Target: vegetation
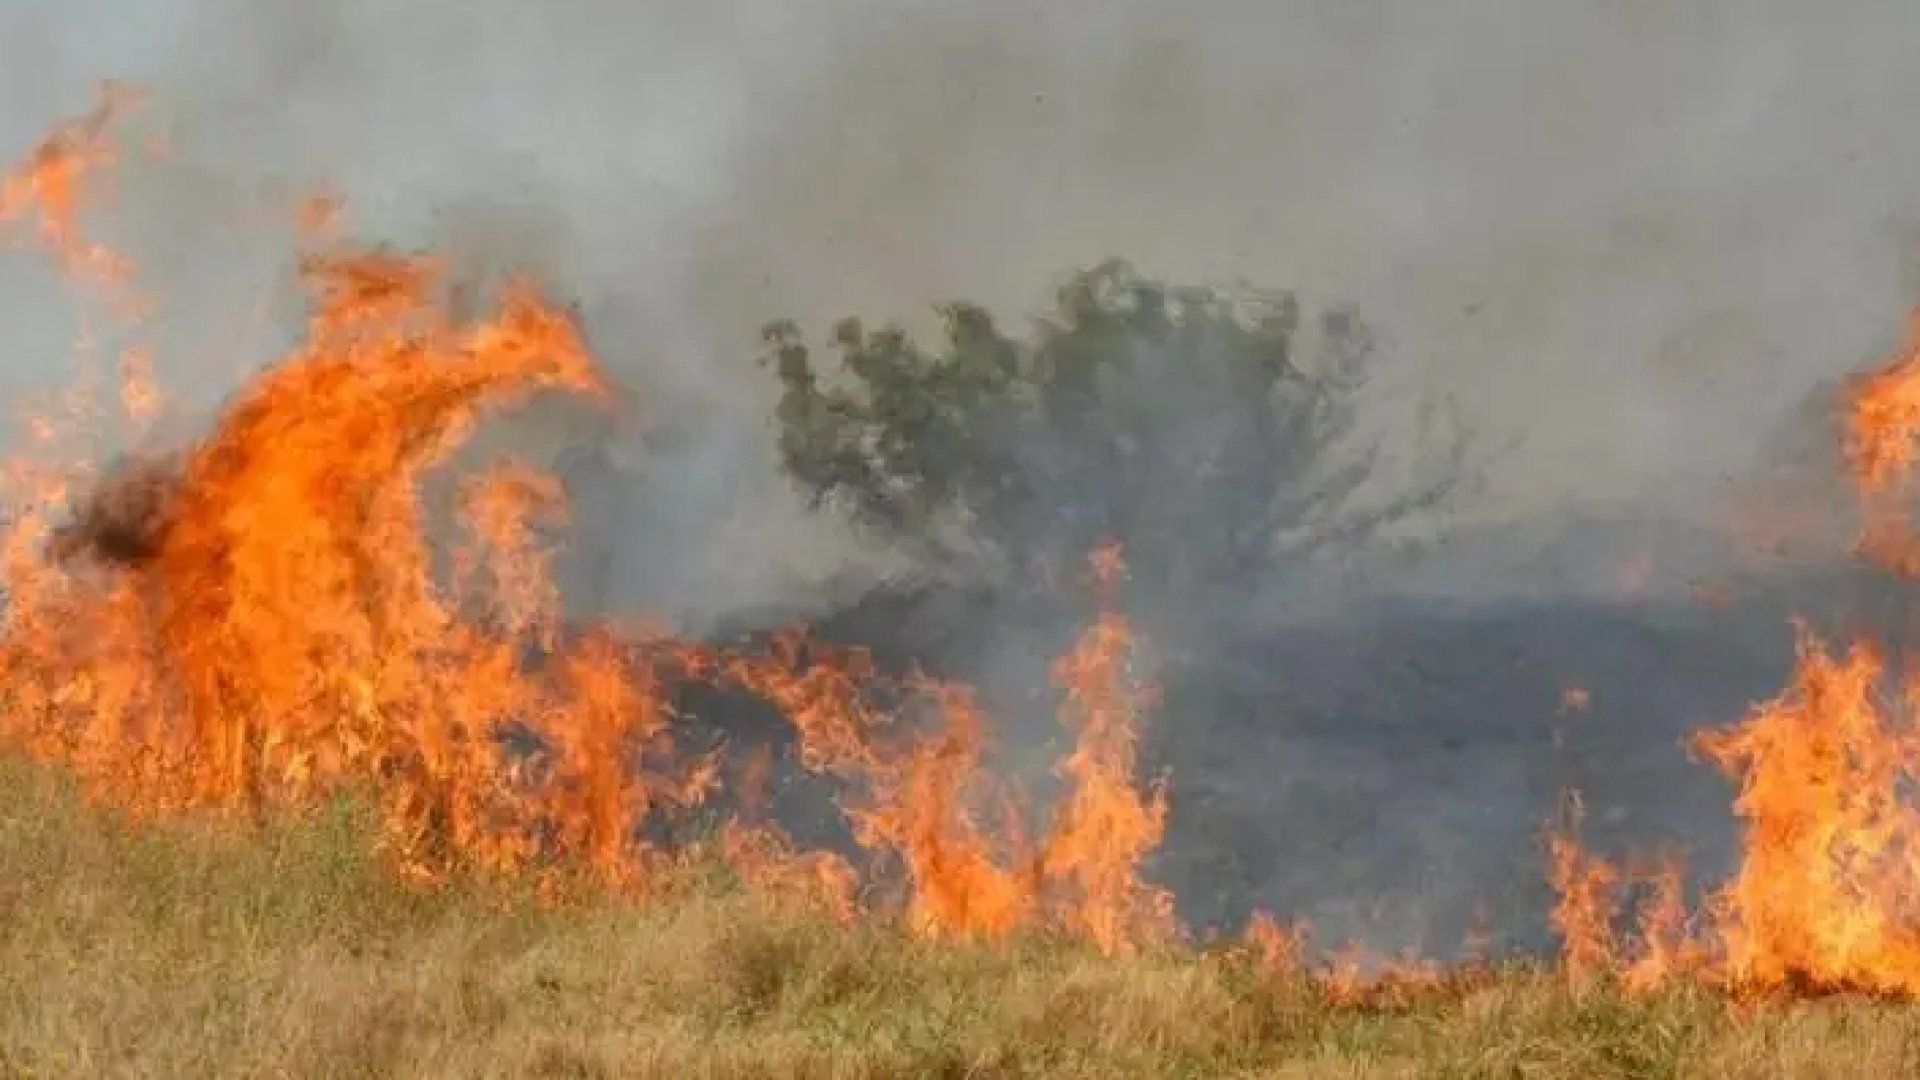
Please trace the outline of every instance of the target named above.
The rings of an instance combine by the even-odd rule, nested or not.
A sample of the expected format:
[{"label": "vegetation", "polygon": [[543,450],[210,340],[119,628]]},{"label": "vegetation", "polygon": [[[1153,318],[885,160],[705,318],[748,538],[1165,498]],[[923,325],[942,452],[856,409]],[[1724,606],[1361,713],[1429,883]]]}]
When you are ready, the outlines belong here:
[{"label": "vegetation", "polygon": [[0,767],[0,1076],[405,1077],[409,1076],[914,1077],[1845,1077],[1911,1075],[1920,1062],[1920,1012],[1894,1005],[1842,1000],[1745,1010],[1688,990],[1641,999],[1571,989],[1551,973],[1517,967],[1479,985],[1396,1007],[1341,1007],[1302,981],[1266,977],[1245,959],[1185,950],[1105,960],[1086,947],[1035,940],[997,949],[923,943],[878,920],[849,928],[758,900],[697,874],[654,904],[549,906],[476,886],[416,892],[383,871],[352,808],[243,835],[201,820],[131,827],[78,803],[56,772],[4,758]]},{"label": "vegetation", "polygon": [[[443,601],[407,495],[442,435],[465,424],[488,391],[595,387],[597,370],[570,323],[524,297],[463,334],[364,333],[369,315],[420,314],[421,266],[378,257],[339,262],[312,347],[267,375],[175,473],[136,469],[54,538],[56,564],[35,564],[36,516],[23,516],[8,575],[7,741],[0,759],[0,1076],[1494,1076],[1910,1076],[1920,1065],[1920,1016],[1910,1007],[1826,993],[1839,986],[1915,995],[1909,887],[1856,896],[1845,876],[1905,833],[1883,799],[1833,800],[1832,758],[1848,759],[1839,787],[1871,790],[1914,774],[1908,740],[1877,721],[1877,662],[1809,656],[1789,694],[1705,746],[1746,783],[1739,809],[1758,837],[1741,870],[1763,901],[1739,1001],[1682,976],[1627,994],[1604,928],[1619,874],[1559,844],[1553,864],[1567,961],[1371,978],[1299,968],[1287,937],[1260,920],[1242,942],[1198,947],[1164,931],[1160,901],[1132,875],[1160,828],[1160,802],[1136,793],[1127,624],[1108,609],[1058,665],[1079,740],[1062,768],[1075,785],[1036,859],[1001,867],[966,811],[980,731],[966,695],[945,696],[940,739],[882,749],[857,694],[858,665],[807,666],[671,643],[677,662],[751,687],[811,737],[812,767],[866,775],[878,803],[856,824],[914,863],[915,905],[850,903],[833,864],[726,852],[737,831],[644,861],[628,845],[649,806],[690,796],[708,772],[657,778],[638,768],[671,715],[613,634],[522,666],[522,644],[553,641],[558,610],[523,539],[546,501],[546,482],[509,469],[464,493],[478,542],[472,577],[496,576],[501,615],[470,624]],[[925,356],[901,333],[843,325],[835,338],[853,383],[827,387],[791,326],[768,333],[783,380],[786,464],[817,497],[938,558],[976,546],[1030,584],[1102,541],[1121,540],[1161,587],[1234,587],[1281,555],[1351,539],[1445,497],[1454,474],[1362,508],[1373,460],[1352,419],[1368,339],[1349,315],[1324,318],[1325,363],[1295,365],[1293,301],[1161,288],[1112,263],[1076,278],[1033,343],[1003,337],[976,307],[948,308],[948,350]],[[57,247],[75,239],[67,195],[105,112],[43,145],[19,190],[49,202],[40,233]],[[1915,366],[1903,361],[1862,396],[1887,441],[1868,459],[1904,465]],[[544,777],[497,757],[486,738],[521,722],[555,742]],[[1065,881],[1074,917],[1033,919],[1017,901]],[[1679,908],[1653,904],[1645,944],[1673,942]],[[1696,972],[1680,940],[1664,972]],[[961,933],[984,924],[1007,932],[988,946]],[[530,874],[552,847],[556,874]]]},{"label": "vegetation", "polygon": [[1371,332],[1352,310],[1328,310],[1309,336],[1296,297],[1281,291],[1167,285],[1115,259],[1070,277],[1029,339],[1011,336],[975,303],[943,305],[945,339],[938,348],[923,347],[897,326],[871,330],[855,318],[841,321],[831,336],[840,371],[827,373],[793,322],[767,326],[768,363],[785,386],[777,417],[784,466],[817,506],[843,510],[868,529],[942,566],[982,560],[1021,586],[1045,586],[1104,541],[1124,543],[1135,578],[1189,600],[1224,601],[1293,559],[1334,546],[1346,548],[1450,496],[1464,480],[1467,442],[1458,432],[1432,446],[1429,458],[1402,489],[1382,491],[1376,471],[1382,447],[1360,429],[1357,406],[1378,358]]}]

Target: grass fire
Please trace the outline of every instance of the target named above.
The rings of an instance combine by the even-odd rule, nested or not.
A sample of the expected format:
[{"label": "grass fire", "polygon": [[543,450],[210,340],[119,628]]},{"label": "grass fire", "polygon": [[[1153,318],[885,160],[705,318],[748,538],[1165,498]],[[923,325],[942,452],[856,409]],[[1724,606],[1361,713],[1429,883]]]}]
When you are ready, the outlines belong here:
[{"label": "grass fire", "polygon": [[[1073,379],[1066,345],[1027,355],[975,308],[947,311],[952,357],[929,357],[896,333],[843,324],[834,339],[860,388],[831,383],[790,324],[768,328],[785,463],[815,499],[936,559],[961,559],[936,526],[952,508],[1023,525],[973,557],[1081,615],[1047,670],[1059,754],[1041,799],[993,765],[1003,719],[982,693],[950,675],[795,626],[733,638],[683,633],[644,611],[587,619],[569,611],[553,559],[570,508],[563,478],[511,457],[456,469],[469,436],[519,409],[560,396],[599,410],[631,409],[578,315],[521,278],[478,304],[443,258],[354,245],[318,203],[292,238],[308,314],[292,347],[260,369],[187,438],[148,425],[169,403],[142,333],[141,266],[92,239],[88,215],[121,157],[130,97],[114,92],[96,112],[53,133],[0,187],[0,217],[128,339],[111,392],[87,370],[75,394],[29,416],[5,474],[6,534],[0,544],[0,1072],[9,1075],[1404,1076],[1891,1075],[1920,1065],[1920,682],[1894,640],[1829,641],[1811,624],[1780,695],[1697,733],[1694,752],[1732,781],[1739,842],[1731,875],[1696,889],[1683,858],[1660,851],[1605,856],[1582,846],[1579,792],[1540,843],[1538,873],[1553,889],[1558,955],[1376,956],[1278,908],[1216,930],[1183,925],[1177,892],[1151,872],[1182,790],[1141,752],[1161,704],[1141,648],[1151,631],[1128,613],[1132,597],[1222,604],[1283,524],[1313,523],[1301,549],[1348,542],[1451,495],[1455,473],[1423,477],[1383,508],[1328,517],[1360,483],[1335,469],[1216,532],[1146,485],[1091,510],[1073,501],[1172,460],[1213,484],[1255,485],[1346,428],[1336,407],[1371,345],[1349,313],[1324,318],[1331,367],[1290,355],[1297,307],[1160,294],[1115,265],[1078,280],[1062,303],[1086,325],[1184,348],[1235,326],[1227,351],[1256,361],[1220,376],[1174,375],[1243,440],[1134,453],[1125,433],[1017,440],[1058,454],[982,465],[945,446],[969,432],[1092,432],[1100,378]],[[1840,395],[1842,455],[1863,512],[1858,556],[1901,576],[1920,568],[1912,498],[1920,452],[1920,342]],[[701,704],[723,699],[773,712],[793,771],[829,792],[844,842],[807,843],[763,803],[768,750],[741,746]],[[1595,683],[1541,709],[1543,726],[1608,695]],[[79,451],[105,427],[122,448],[104,464]],[[936,371],[951,401],[897,377]],[[452,524],[436,526],[429,492],[445,488]],[[1006,388],[1043,370],[1033,396]]]}]

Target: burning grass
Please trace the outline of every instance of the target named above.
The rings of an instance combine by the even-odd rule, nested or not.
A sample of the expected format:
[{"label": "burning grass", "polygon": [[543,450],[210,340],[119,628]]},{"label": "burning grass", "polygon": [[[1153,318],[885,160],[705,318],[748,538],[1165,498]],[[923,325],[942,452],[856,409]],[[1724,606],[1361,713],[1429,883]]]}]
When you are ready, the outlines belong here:
[{"label": "burning grass", "polygon": [[[765,649],[735,648],[565,619],[540,537],[566,510],[554,479],[512,461],[463,480],[457,505],[464,536],[444,552],[424,519],[422,486],[477,423],[542,393],[605,401],[611,392],[572,318],[523,282],[472,319],[454,316],[442,267],[427,257],[322,244],[300,260],[311,311],[303,338],[228,401],[199,440],[103,474],[50,452],[19,458],[4,490],[11,516],[0,550],[7,602],[0,628],[0,740],[74,770],[90,797],[143,816],[210,810],[263,822],[350,791],[379,809],[379,848],[403,877],[428,883],[475,872],[556,884],[582,871],[618,893],[640,897],[671,852],[642,843],[644,829],[704,800],[720,773],[713,755],[677,751],[674,689],[698,685],[764,699],[790,721],[804,765],[847,784],[846,815],[869,862],[898,864],[910,922],[926,936],[999,937],[1030,928],[1069,928],[1114,954],[1172,937],[1169,899],[1136,873],[1165,826],[1165,794],[1135,784],[1135,731],[1145,694],[1131,675],[1132,635],[1113,598],[1123,567],[1116,548],[1093,554],[1095,621],[1055,670],[1076,749],[1061,767],[1068,790],[1047,829],[983,827],[983,811],[1024,820],[980,766],[989,728],[965,687],[878,671],[866,655],[821,647],[796,630]],[[110,110],[56,133],[10,185],[9,216],[30,218],[58,255],[82,245],[80,164],[111,159],[91,150],[109,131]],[[793,853],[767,825],[734,824],[726,850],[753,881],[807,885],[825,905],[850,917],[873,871],[827,853]],[[103,409],[34,417],[34,431],[85,430]],[[131,262],[118,259],[114,294],[131,291]]]},{"label": "burning grass", "polygon": [[[1916,1020],[1860,1001],[1796,1008],[1795,999],[1920,993],[1916,682],[1895,679],[1867,644],[1837,655],[1811,642],[1785,694],[1697,746],[1739,783],[1745,846],[1736,876],[1695,909],[1671,860],[1625,869],[1585,852],[1567,829],[1548,844],[1564,955],[1556,969],[1361,967],[1351,952],[1316,958],[1295,930],[1263,915],[1234,943],[1200,948],[1174,922],[1171,897],[1140,874],[1167,820],[1166,787],[1140,778],[1135,743],[1153,697],[1134,672],[1118,547],[1091,553],[1085,631],[1054,665],[1060,721],[1073,738],[1050,815],[1015,802],[982,764],[993,727],[968,689],[787,634],[768,647],[728,646],[564,619],[540,538],[566,511],[554,480],[513,461],[461,480],[458,542],[443,552],[424,523],[421,488],[473,428],[498,411],[546,392],[604,401],[612,393],[572,318],[522,283],[484,312],[455,314],[436,260],[335,245],[322,228],[301,263],[312,311],[302,339],[240,390],[198,439],[103,473],[66,452],[111,410],[91,401],[29,418],[33,444],[4,473],[8,528],[0,541],[0,749],[13,756],[0,901],[8,952],[0,1066],[27,1073],[654,1072],[669,1075],[1314,1075],[1815,1075],[1844,1033],[1843,1076],[1912,1067]],[[726,774],[718,755],[678,747],[677,687],[750,695],[781,712],[804,767],[835,778],[860,856],[796,849],[772,824],[737,814],[700,843],[661,846],[642,839],[709,798]],[[54,135],[0,191],[0,219],[18,219],[121,319],[140,316],[132,263],[88,240],[80,211],[121,97]],[[1919,366],[1908,358],[1854,387],[1847,444],[1871,512],[1866,550],[1898,570],[1920,565],[1906,520]],[[164,400],[137,345],[122,356],[119,413],[136,433]],[[1650,901],[1627,919],[1617,900],[1641,878]]]},{"label": "burning grass", "polygon": [[511,883],[466,881],[428,890],[398,881],[373,853],[379,814],[349,801],[262,830],[195,816],[139,825],[81,801],[68,773],[7,757],[0,771],[0,1075],[303,1076],[1108,1077],[1842,1077],[1910,1075],[1920,1064],[1920,1012],[1863,998],[1745,1006],[1689,986],[1630,996],[1602,983],[1580,990],[1555,972],[1515,966],[1373,1002],[1349,1002],[1321,984],[1270,974],[1255,953],[1158,947],[1112,958],[1073,938],[1026,933],[996,944],[928,940],[895,917],[848,924],[740,889],[717,861],[679,867],[645,904],[599,899],[557,905]]}]

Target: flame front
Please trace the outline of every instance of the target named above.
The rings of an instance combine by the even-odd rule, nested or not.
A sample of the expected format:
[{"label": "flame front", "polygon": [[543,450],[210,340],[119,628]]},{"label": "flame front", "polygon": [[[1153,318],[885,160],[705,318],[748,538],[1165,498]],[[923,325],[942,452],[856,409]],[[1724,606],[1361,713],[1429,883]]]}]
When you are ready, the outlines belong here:
[{"label": "flame front", "polygon": [[[624,654],[590,636],[535,666],[525,659],[531,645],[553,647],[558,608],[522,522],[555,494],[543,478],[502,472],[469,492],[467,514],[475,539],[462,576],[488,579],[483,613],[460,611],[438,587],[419,507],[419,483],[483,414],[543,391],[601,395],[604,385],[571,320],[526,289],[511,291],[487,318],[455,325],[437,302],[438,275],[432,263],[373,251],[315,255],[304,268],[315,303],[305,342],[241,391],[199,444],[108,482],[49,545],[45,521],[60,497],[19,518],[10,541],[4,650],[10,696],[6,719],[17,739],[76,762],[92,789],[143,809],[199,804],[256,813],[298,805],[376,777],[392,838],[413,870],[438,874],[460,859],[501,866],[524,862],[538,833],[606,868],[621,860],[630,809],[647,801],[620,772],[629,743],[654,739],[665,725]],[[531,727],[552,750],[559,779],[531,806],[517,788],[498,734],[513,723]]]},{"label": "flame front", "polygon": [[[901,915],[918,933],[995,938],[1035,927],[1067,931],[1110,953],[1175,939],[1171,897],[1142,878],[1170,811],[1164,783],[1139,783],[1138,727],[1152,696],[1135,676],[1135,634],[1120,612],[1121,550],[1092,553],[1097,616],[1052,669],[1074,748],[1058,767],[1064,790],[1045,829],[1033,830],[987,768],[990,723],[970,689],[922,675],[887,677],[864,653],[829,648],[794,630],[763,649],[731,649],[565,619],[542,535],[565,518],[564,490],[553,477],[509,461],[462,481],[456,494],[463,535],[450,551],[434,545],[421,493],[477,423],[540,394],[566,394],[611,404],[613,392],[571,317],[524,283],[472,318],[450,309],[445,268],[431,258],[337,246],[338,206],[323,199],[302,210],[309,316],[299,343],[242,388],[198,441],[103,471],[74,461],[70,443],[105,414],[88,385],[25,422],[30,449],[0,474],[10,511],[0,545],[6,600],[0,619],[0,740],[73,769],[93,796],[139,814],[205,808],[252,817],[301,809],[348,790],[374,800],[394,863],[423,882],[462,872],[585,872],[608,887],[641,888],[652,862],[638,837],[651,818],[701,801],[723,774],[715,755],[675,755],[675,689],[694,681],[746,691],[772,703],[790,722],[800,764],[845,782],[845,813],[871,866],[796,848],[774,826],[742,816],[721,828],[717,847],[754,886],[856,917],[881,867],[897,867]],[[1685,973],[1745,992],[1857,990],[1920,994],[1920,673],[1889,670],[1884,650],[1863,641],[1836,651],[1807,631],[1790,687],[1735,725],[1698,736],[1697,749],[1736,780],[1744,841],[1737,870],[1699,914],[1688,911],[1678,859],[1627,869],[1586,853],[1566,827],[1547,846],[1567,975],[1646,989]],[[129,100],[116,91],[95,112],[54,134],[0,189],[0,221],[14,223],[129,322],[144,314],[129,261],[96,242],[84,226],[90,186],[115,159],[110,132]],[[1920,320],[1913,346],[1848,390],[1845,449],[1867,513],[1861,548],[1897,572],[1920,572],[1920,531],[1908,518],[1920,456]],[[1431,965],[1401,964],[1370,983],[1352,954],[1335,962],[1328,987],[1343,1001],[1448,984]],[[135,434],[163,407],[150,352],[135,345],[122,353],[117,408]],[[1243,947],[1270,971],[1301,971],[1306,928],[1259,916]],[[1620,900],[1636,887],[1649,896],[1633,933],[1615,925]],[[1561,711],[1586,710],[1590,692],[1568,688]]]},{"label": "flame front", "polygon": [[[252,816],[300,809],[349,789],[376,800],[397,865],[423,882],[463,871],[584,871],[617,888],[639,885],[649,860],[637,837],[651,814],[701,800],[720,773],[713,757],[674,757],[672,689],[688,679],[741,687],[777,705],[793,724],[804,764],[853,781],[848,813],[862,847],[903,864],[909,922],[930,935],[1003,934],[1047,921],[1082,932],[1103,949],[1124,949],[1146,930],[1137,865],[1158,838],[1165,800],[1132,791],[1134,704],[1124,686],[1126,626],[1111,609],[1060,670],[1083,743],[1066,768],[1070,788],[1057,830],[1039,847],[983,825],[978,816],[997,800],[980,765],[987,723],[967,689],[926,678],[886,680],[864,655],[824,649],[790,633],[766,651],[735,651],[565,621],[540,535],[564,515],[564,492],[552,477],[509,461],[464,482],[457,495],[467,538],[451,552],[435,550],[423,511],[422,488],[478,422],[540,393],[611,401],[611,390],[571,317],[522,284],[474,319],[451,314],[443,266],[431,258],[335,246],[339,207],[325,199],[302,209],[301,233],[318,246],[300,264],[311,307],[301,343],[242,388],[200,441],[105,472],[73,467],[53,451],[66,427],[95,418],[91,406],[31,418],[43,459],[15,460],[6,473],[12,516],[0,551],[7,592],[0,648],[7,686],[0,735],[39,756],[73,766],[94,796],[146,814],[199,807]],[[27,222],[63,270],[131,294],[131,263],[91,241],[82,225],[88,181],[113,159],[109,132],[124,103],[113,95],[93,114],[55,134],[0,191],[0,217]],[[838,857],[794,851],[774,828],[738,820],[722,829],[720,848],[753,882],[774,892],[801,891],[850,917],[857,881]],[[131,423],[151,416],[160,402],[144,352],[128,357],[119,405]]]},{"label": "flame front", "polygon": [[[1698,914],[1689,914],[1682,897],[1683,876],[1677,859],[1664,859],[1652,872],[1632,873],[1582,850],[1568,829],[1550,839],[1552,882],[1560,898],[1554,917],[1570,975],[1617,974],[1629,988],[1649,988],[1682,974],[1704,975],[1741,994],[1861,992],[1903,996],[1920,994],[1920,728],[1920,669],[1888,670],[1885,647],[1865,638],[1836,649],[1803,624],[1796,667],[1786,690],[1733,725],[1696,734],[1692,747],[1737,782],[1733,811],[1743,826],[1737,868]],[[1915,316],[1909,341],[1888,364],[1853,381],[1841,403],[1842,446],[1863,510],[1860,552],[1898,575],[1920,573],[1920,533],[1909,516],[1920,453],[1920,315]],[[1628,883],[1651,890],[1635,935],[1617,934],[1614,919]]]},{"label": "flame front", "polygon": [[[1882,647],[1864,639],[1837,650],[1803,627],[1798,665],[1787,689],[1732,728],[1701,734],[1695,745],[1740,784],[1734,810],[1745,826],[1741,865],[1716,899],[1711,913],[1728,978],[1738,985],[1762,988],[1856,989],[1905,995],[1920,992],[1920,808],[1914,802],[1920,776],[1920,671],[1889,672]],[[1889,364],[1852,382],[1843,403],[1844,449],[1864,509],[1863,552],[1900,575],[1920,571],[1920,537],[1909,516],[1915,465],[1920,462],[1920,321],[1916,315],[1909,341]]]}]

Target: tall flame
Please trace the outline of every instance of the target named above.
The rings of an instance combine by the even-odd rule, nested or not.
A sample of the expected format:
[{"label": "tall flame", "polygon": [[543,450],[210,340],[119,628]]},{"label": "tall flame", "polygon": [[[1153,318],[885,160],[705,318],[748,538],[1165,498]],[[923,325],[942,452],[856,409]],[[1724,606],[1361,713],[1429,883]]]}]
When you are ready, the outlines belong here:
[{"label": "tall flame", "polygon": [[[673,755],[673,688],[690,679],[736,686],[773,702],[793,724],[804,765],[854,782],[847,812],[864,849],[902,865],[909,923],[930,935],[1003,934],[1045,922],[1073,930],[1112,951],[1165,932],[1168,902],[1136,874],[1164,826],[1165,792],[1134,790],[1134,729],[1143,700],[1127,679],[1128,628],[1111,604],[1057,671],[1080,746],[1063,768],[1070,789],[1051,835],[1035,846],[980,820],[999,801],[981,762],[988,724],[968,689],[923,676],[887,679],[864,654],[824,648],[795,631],[765,650],[731,650],[566,620],[541,536],[564,517],[564,490],[551,476],[509,461],[464,481],[457,494],[465,538],[449,552],[432,542],[421,489],[477,423],[536,394],[564,393],[608,403],[612,391],[571,317],[524,283],[508,287],[492,309],[467,319],[450,310],[445,268],[433,258],[340,246],[338,204],[319,199],[301,211],[310,312],[301,342],[243,386],[197,443],[140,457],[102,476],[23,458],[6,471],[12,515],[0,547],[7,599],[0,627],[0,738],[76,769],[92,794],[138,812],[207,808],[252,816],[299,809],[341,791],[360,790],[381,807],[385,841],[405,872],[427,881],[461,870],[585,870],[611,886],[636,886],[649,862],[638,836],[654,813],[699,801],[720,775],[715,758]],[[83,184],[113,157],[106,131],[122,100],[113,95],[93,114],[55,134],[0,191],[0,218],[31,220],[63,270],[128,286],[131,263],[90,240],[82,226]],[[774,827],[740,819],[723,828],[719,849],[769,891],[802,891],[849,916],[857,885],[838,857],[794,851]],[[120,404],[130,419],[150,414],[157,397],[143,352],[129,361]],[[1103,590],[1119,573],[1117,549],[1094,558]],[[58,423],[36,417],[45,447]]]},{"label": "tall flame", "polygon": [[[1610,863],[1588,855],[1565,833],[1553,839],[1554,884],[1561,898],[1556,918],[1569,971],[1618,970],[1629,987],[1649,987],[1677,974],[1704,971],[1739,993],[1860,991],[1902,995],[1920,994],[1920,804],[1920,669],[1888,670],[1885,647],[1865,639],[1836,649],[1802,625],[1797,664],[1787,689],[1731,726],[1697,734],[1692,746],[1739,785],[1733,809],[1742,826],[1738,866],[1697,919],[1685,912],[1678,863],[1668,859],[1654,874],[1627,875]],[[1842,403],[1842,447],[1864,509],[1861,552],[1901,575],[1920,572],[1920,534],[1909,517],[1916,464],[1920,464],[1920,321],[1917,315],[1908,341],[1888,364],[1853,381]],[[1642,914],[1634,961],[1623,963],[1612,920],[1624,882],[1648,882],[1654,895]]]},{"label": "tall flame", "polygon": [[1055,666],[1054,678],[1068,692],[1067,722],[1078,730],[1077,746],[1061,767],[1071,785],[1041,856],[1044,869],[1066,891],[1073,924],[1104,949],[1117,950],[1143,939],[1165,938],[1172,930],[1171,897],[1140,882],[1137,868],[1163,836],[1168,806],[1164,786],[1157,785],[1143,796],[1135,787],[1137,717],[1151,696],[1131,678],[1132,631],[1117,610],[1116,593],[1125,568],[1117,546],[1097,550],[1091,561],[1095,582],[1102,594],[1103,609],[1095,623]]},{"label": "tall flame", "polygon": [[[1064,792],[1037,836],[987,767],[990,723],[970,689],[921,674],[892,678],[862,652],[830,648],[794,630],[764,649],[725,648],[566,619],[542,536],[565,518],[564,488],[551,476],[510,461],[464,480],[456,494],[463,533],[448,551],[426,524],[421,491],[478,423],[542,393],[611,404],[613,391],[571,316],[519,282],[478,315],[450,303],[446,268],[433,258],[340,245],[338,205],[322,199],[302,212],[309,316],[299,343],[242,387],[199,441],[100,473],[66,458],[63,434],[101,418],[81,394],[27,420],[30,451],[0,471],[9,513],[0,540],[0,741],[73,768],[92,795],[143,814],[201,807],[250,817],[299,809],[346,790],[372,798],[396,864],[424,881],[463,871],[585,873],[618,889],[641,886],[651,865],[641,829],[658,815],[701,801],[722,775],[715,756],[675,754],[675,689],[694,681],[744,690],[773,704],[791,724],[802,766],[844,780],[846,817],[871,864],[863,873],[837,854],[799,851],[770,824],[739,818],[721,829],[718,848],[760,889],[804,895],[851,919],[878,868],[895,868],[906,923],[930,936],[998,937],[1033,927],[1065,930],[1110,953],[1173,940],[1172,897],[1143,878],[1170,811],[1165,782],[1140,784],[1139,730],[1153,696],[1137,677],[1135,632],[1121,613],[1122,552],[1104,547],[1089,560],[1098,613],[1052,670],[1075,747],[1058,766]],[[1622,867],[1584,852],[1568,827],[1547,847],[1568,974],[1644,988],[1699,973],[1742,991],[1860,990],[1920,994],[1920,672],[1890,669],[1886,649],[1862,642],[1835,651],[1808,631],[1787,691],[1694,745],[1739,784],[1740,866],[1699,915],[1687,911],[1678,860]],[[115,157],[109,130],[130,99],[114,90],[93,113],[55,132],[0,188],[0,222],[16,223],[123,317],[142,314],[132,266],[84,227],[88,192]],[[1920,319],[1913,344],[1848,390],[1844,449],[1867,512],[1862,550],[1903,574],[1920,571],[1920,530],[1909,519],[1920,448]],[[1430,966],[1402,965],[1370,985],[1352,957],[1334,964],[1331,986],[1340,1001],[1447,984]],[[119,410],[136,431],[162,401],[145,348],[122,353]],[[1274,970],[1297,970],[1306,929],[1260,917],[1246,947]],[[1621,900],[1646,895],[1633,933],[1616,924]],[[1584,688],[1567,691],[1564,710],[1588,707]]]}]

